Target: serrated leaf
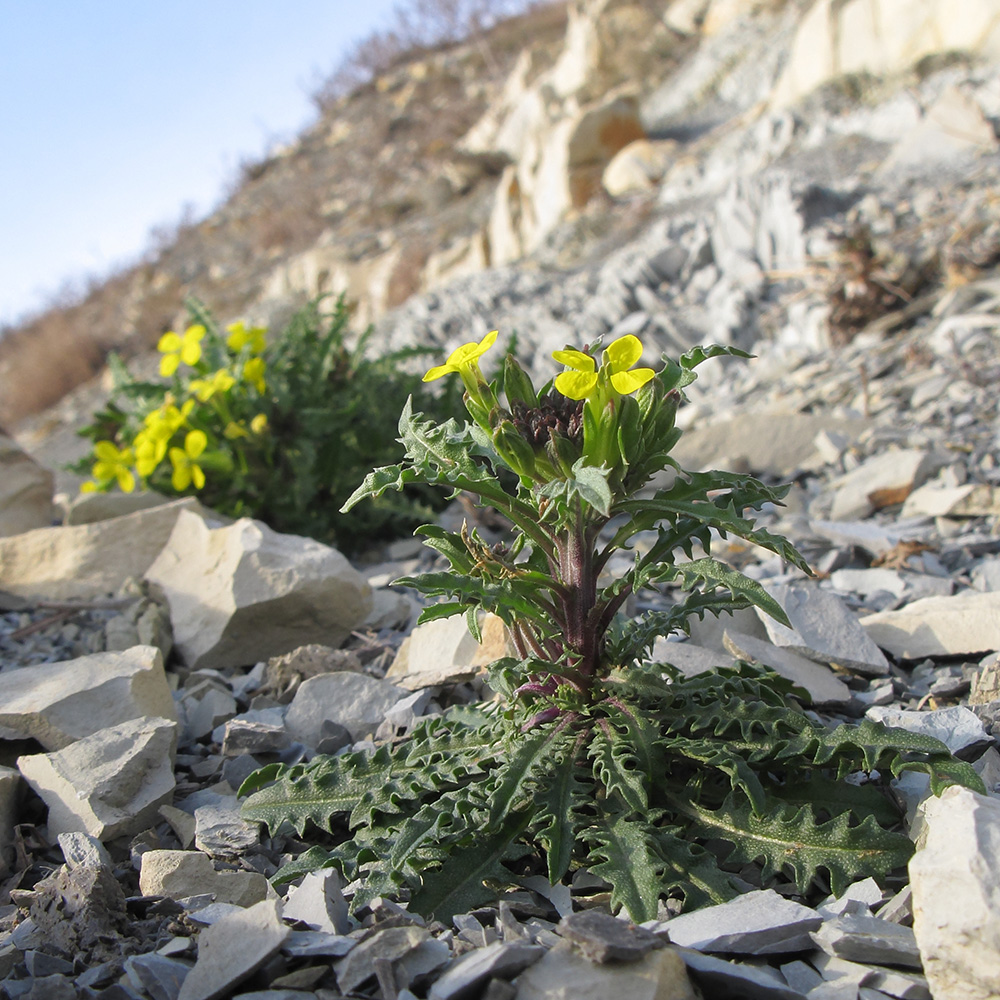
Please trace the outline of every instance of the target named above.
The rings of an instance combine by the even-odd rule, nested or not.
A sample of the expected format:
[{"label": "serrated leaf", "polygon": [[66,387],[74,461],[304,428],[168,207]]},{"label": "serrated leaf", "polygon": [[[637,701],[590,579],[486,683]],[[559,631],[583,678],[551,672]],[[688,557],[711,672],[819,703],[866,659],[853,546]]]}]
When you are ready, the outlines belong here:
[{"label": "serrated leaf", "polygon": [[582,733],[573,744],[567,744],[565,753],[553,763],[547,775],[541,780],[534,798],[535,811],[532,822],[538,840],[545,849],[549,882],[554,885],[560,881],[568,870],[575,849],[578,832],[590,819],[582,813],[593,795],[593,785],[587,779],[578,759],[578,752],[583,737]]},{"label": "serrated leaf", "polygon": [[823,871],[829,875],[831,892],[838,896],[854,881],[868,877],[880,877],[905,864],[913,853],[913,845],[906,835],[883,830],[870,815],[852,827],[850,813],[841,813],[823,822],[818,821],[811,805],[798,807],[783,805],[763,815],[755,813],[747,802],[732,794],[717,811],[671,796],[671,803],[677,813],[691,819],[692,831],[700,838],[719,838],[734,845],[727,860],[748,863],[762,860],[765,879],[779,873],[791,873],[799,892],[804,894]]},{"label": "serrated leaf", "polygon": [[665,890],[662,875],[664,865],[655,846],[656,838],[655,830],[644,817],[631,818],[620,811],[616,813],[606,813],[584,831],[582,836],[592,845],[589,871],[612,884],[611,903],[613,911],[623,907],[631,919],[637,923],[657,918],[658,900]]}]

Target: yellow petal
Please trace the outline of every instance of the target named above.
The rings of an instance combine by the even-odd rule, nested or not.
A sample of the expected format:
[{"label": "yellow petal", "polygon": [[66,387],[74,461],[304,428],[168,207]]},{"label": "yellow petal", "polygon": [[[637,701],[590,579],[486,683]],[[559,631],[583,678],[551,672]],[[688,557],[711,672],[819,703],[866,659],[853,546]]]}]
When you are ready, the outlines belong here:
[{"label": "yellow petal", "polygon": [[630,394],[652,379],[655,375],[654,370],[647,368],[639,368],[634,370],[612,373],[611,380],[612,386],[622,395]]},{"label": "yellow petal", "polygon": [[450,364],[446,364],[432,368],[423,376],[422,381],[427,382],[435,380],[451,372],[457,371],[456,367]]},{"label": "yellow petal", "polygon": [[102,440],[95,443],[94,448],[94,453],[98,459],[103,462],[114,463],[118,461],[120,453],[116,446],[110,441],[106,440]]},{"label": "yellow petal", "polygon": [[178,353],[170,353],[163,356],[160,363],[160,372],[161,376],[168,377],[172,376],[176,371],[179,366],[180,361],[180,357]]},{"label": "yellow petal", "polygon": [[641,358],[643,351],[643,345],[635,335],[628,334],[615,340],[607,349],[607,354],[611,362],[612,372],[621,372],[631,367]]},{"label": "yellow petal", "polygon": [[581,372],[593,372],[597,369],[594,359],[588,355],[582,352],[574,350],[560,350],[552,353],[552,357],[558,362],[566,366]]},{"label": "yellow petal", "polygon": [[196,459],[202,454],[207,446],[207,436],[202,430],[191,430],[185,437],[184,453],[191,459]]},{"label": "yellow petal", "polygon": [[571,399],[578,400],[587,398],[593,391],[597,384],[598,378],[597,374],[575,371],[562,373],[555,378],[554,385],[559,392]]},{"label": "yellow petal", "polygon": [[179,492],[184,490],[191,484],[191,472],[187,465],[177,465],[174,469],[171,480],[174,489]]},{"label": "yellow petal", "polygon": [[195,340],[189,340],[185,336],[185,341],[180,352],[180,358],[186,365],[193,366],[198,362],[202,353],[200,344]]},{"label": "yellow petal", "polygon": [[135,478],[132,472],[123,466],[119,466],[117,474],[117,481],[120,489],[125,493],[131,493],[135,487]]},{"label": "yellow petal", "polygon": [[168,331],[162,335],[157,344],[157,350],[162,353],[175,352],[179,351],[181,344],[181,338],[174,331]]},{"label": "yellow petal", "polygon": [[199,465],[192,465],[190,469],[195,487],[199,490],[203,488],[205,484],[205,476],[203,471]]}]

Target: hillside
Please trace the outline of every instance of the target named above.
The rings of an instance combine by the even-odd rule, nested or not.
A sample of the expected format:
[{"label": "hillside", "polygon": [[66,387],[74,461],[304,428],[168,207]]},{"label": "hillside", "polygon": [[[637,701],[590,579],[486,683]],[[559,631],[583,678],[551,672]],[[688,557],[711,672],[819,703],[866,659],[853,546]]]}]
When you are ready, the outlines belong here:
[{"label": "hillside", "polygon": [[[995,266],[1000,242],[993,219],[1000,17],[986,0],[908,5],[897,0],[641,0],[585,0],[565,8],[556,4],[500,25],[483,38],[410,60],[335,103],[294,144],[249,167],[231,197],[208,219],[179,229],[154,257],[94,288],[82,303],[43,315],[0,340],[0,424],[19,425],[31,446],[40,441],[38,426],[23,422],[98,372],[109,349],[133,358],[149,350],[163,330],[182,322],[184,296],[199,296],[224,320],[245,315],[275,325],[302,299],[326,291],[348,295],[358,328],[377,321],[377,344],[462,342],[470,327],[517,329],[531,351],[604,332],[632,313],[645,313],[658,345],[669,349],[706,339],[738,340],[746,346],[777,336],[817,348],[843,338],[935,284],[943,287]],[[42,426],[78,421],[87,410],[69,403],[63,419],[50,414]]]}]

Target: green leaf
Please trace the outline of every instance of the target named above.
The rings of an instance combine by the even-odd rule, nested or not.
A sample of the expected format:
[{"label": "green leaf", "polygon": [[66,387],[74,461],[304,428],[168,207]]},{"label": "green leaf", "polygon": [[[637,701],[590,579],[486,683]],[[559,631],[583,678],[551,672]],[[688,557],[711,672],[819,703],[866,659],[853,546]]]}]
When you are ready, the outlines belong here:
[{"label": "green leaf", "polygon": [[586,734],[580,734],[575,742],[566,744],[564,753],[553,761],[548,774],[541,779],[534,800],[533,828],[539,841],[545,849],[549,882],[556,885],[568,871],[575,848],[578,832],[591,820],[584,811],[593,797],[594,788],[581,765],[578,753]]},{"label": "green leaf", "polygon": [[613,911],[623,907],[631,919],[637,923],[657,918],[658,913],[658,899],[666,891],[662,876],[664,865],[656,846],[657,835],[654,827],[643,817],[630,818],[625,811],[605,813],[583,832],[583,836],[591,845],[590,871],[612,884],[611,905]]},{"label": "green leaf", "polygon": [[432,915],[438,920],[449,924],[454,914],[467,912],[497,899],[498,891],[490,885],[505,885],[514,881],[511,871],[502,864],[503,860],[515,860],[524,856],[528,848],[515,842],[529,824],[530,812],[523,811],[507,815],[498,829],[478,835],[471,844],[453,850],[439,870],[425,874],[424,884],[410,899],[410,909],[425,916]]}]

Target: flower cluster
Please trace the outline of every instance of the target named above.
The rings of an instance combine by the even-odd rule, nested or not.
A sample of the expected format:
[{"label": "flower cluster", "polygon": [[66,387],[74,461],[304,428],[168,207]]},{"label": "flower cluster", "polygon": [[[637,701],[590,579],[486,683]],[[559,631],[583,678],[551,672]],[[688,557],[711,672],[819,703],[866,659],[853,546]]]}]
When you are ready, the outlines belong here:
[{"label": "flower cluster", "polygon": [[[454,350],[445,363],[428,370],[423,381],[431,381],[453,372],[460,375],[466,390],[465,403],[477,426],[489,436],[493,449],[525,484],[541,485],[575,478],[580,465],[604,470],[612,484],[621,488],[635,456],[643,417],[654,409],[661,410],[663,392],[658,392],[654,369],[636,366],[645,351],[640,339],[632,335],[621,336],[601,352],[599,345],[591,352],[569,348],[553,352],[552,357],[567,368],[553,380],[554,391],[538,395],[525,371],[511,355],[504,360],[503,387],[508,406],[500,406],[495,388],[483,377],[478,360],[493,346],[498,334],[492,330],[479,343],[469,342]],[[666,434],[672,429],[676,400],[667,400],[661,430]]]},{"label": "flower cluster", "polygon": [[155,404],[137,411],[130,421],[118,427],[114,440],[96,440],[93,451],[92,478],[81,487],[84,492],[104,491],[115,485],[124,492],[132,492],[138,485],[169,486],[177,493],[205,489],[206,471],[223,473],[247,462],[246,448],[269,431],[265,409],[267,389],[266,329],[238,322],[228,326],[226,339],[200,322],[189,326],[182,335],[170,330],[159,339],[160,375],[172,381],[164,387]]}]

